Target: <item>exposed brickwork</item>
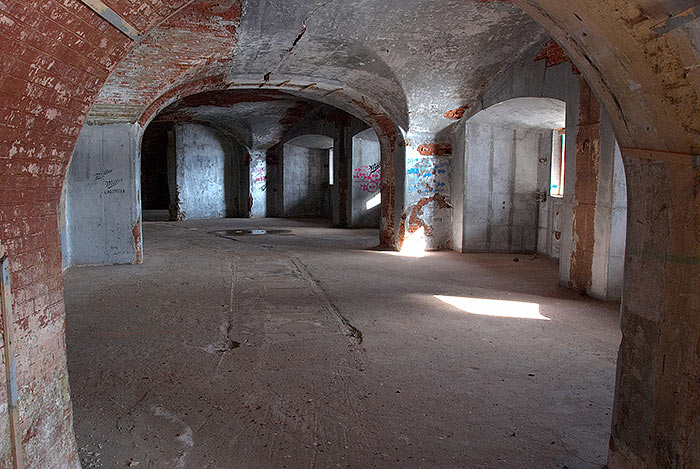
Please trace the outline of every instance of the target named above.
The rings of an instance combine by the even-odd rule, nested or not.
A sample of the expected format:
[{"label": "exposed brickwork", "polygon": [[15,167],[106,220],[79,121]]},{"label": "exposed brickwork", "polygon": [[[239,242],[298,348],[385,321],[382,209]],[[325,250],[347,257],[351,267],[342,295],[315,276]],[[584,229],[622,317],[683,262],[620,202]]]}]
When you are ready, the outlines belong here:
[{"label": "exposed brickwork", "polygon": [[376,122],[377,128],[375,128],[380,141],[382,156],[381,162],[382,186],[381,190],[382,204],[381,212],[382,224],[380,235],[380,244],[385,247],[398,247],[398,240],[396,236],[395,222],[396,212],[396,194],[394,160],[394,153],[397,149],[397,143],[401,137],[397,126],[389,116],[377,112],[365,101],[352,100],[352,103],[368,114],[372,121]]},{"label": "exposed brickwork", "polygon": [[[146,121],[174,99],[190,94],[217,88],[207,85],[207,81],[222,83],[225,64],[229,62],[235,51],[236,39],[235,30],[241,15],[240,1],[221,0],[198,2],[185,8],[174,17],[166,21],[140,42],[113,73],[98,96],[90,116],[90,122],[113,121]],[[190,84],[196,83],[199,88]],[[196,88],[185,93],[190,88]]]},{"label": "exposed brickwork", "polygon": [[[570,59],[566,53],[556,41],[551,40],[543,45],[542,49],[536,57],[534,61],[545,60],[546,67],[552,67],[567,62],[571,63]],[[579,71],[572,62],[572,69],[575,74],[579,74]]]},{"label": "exposed brickwork", "polygon": [[453,120],[458,120],[462,118],[465,114],[469,107],[467,104],[456,109],[448,111],[444,115],[445,118]]},{"label": "exposed brickwork", "polygon": [[576,203],[573,209],[573,238],[574,248],[571,254],[571,282],[573,287],[586,292],[591,286],[594,251],[595,221],[595,215],[597,200],[601,129],[600,118],[601,107],[585,80],[581,79],[581,87],[579,111],[579,129],[576,139],[577,144],[576,155],[576,181],[575,185]]},{"label": "exposed brickwork", "polygon": [[536,57],[534,61],[545,60],[546,62],[546,66],[549,67],[554,66],[569,61],[569,59],[566,53],[555,40],[551,40],[543,45],[542,49]]},{"label": "exposed brickwork", "polygon": [[400,250],[407,236],[415,233],[423,227],[425,236],[429,237],[433,235],[433,227],[429,225],[422,219],[424,208],[431,203],[436,203],[439,208],[444,209],[449,209],[453,207],[449,201],[447,196],[437,192],[433,197],[425,197],[421,199],[415,204],[411,208],[410,214],[402,214],[399,232],[399,248]]},{"label": "exposed brickwork", "polygon": [[[111,72],[132,46],[133,42],[77,0],[4,0],[0,5],[0,245],[10,258],[16,325],[17,363],[22,441],[27,467],[78,467],[72,428],[72,418],[65,358],[63,289],[61,279],[61,256],[57,222],[57,208],[66,168],[76,139],[94,98]],[[0,441],[9,441],[6,411],[0,418]],[[0,445],[0,467],[10,467],[9,447]],[[140,24],[145,27],[158,21],[142,8]],[[136,2],[115,2],[114,9],[138,6]],[[159,1],[153,3],[172,9],[179,3]],[[6,402],[5,387],[0,385],[0,402]]]},{"label": "exposed brickwork", "polygon": [[451,144],[447,143],[435,144],[437,143],[431,143],[420,145],[417,149],[418,153],[424,156],[447,156],[453,154],[453,149]]}]

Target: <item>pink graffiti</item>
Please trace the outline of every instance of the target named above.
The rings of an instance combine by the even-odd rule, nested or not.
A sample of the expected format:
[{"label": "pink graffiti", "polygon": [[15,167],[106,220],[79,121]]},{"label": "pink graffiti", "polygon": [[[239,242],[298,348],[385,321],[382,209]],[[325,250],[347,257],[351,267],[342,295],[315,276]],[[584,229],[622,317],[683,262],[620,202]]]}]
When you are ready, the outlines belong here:
[{"label": "pink graffiti", "polygon": [[372,193],[379,191],[381,187],[381,168],[379,164],[374,164],[370,165],[365,165],[353,170],[353,179],[355,183],[359,183],[359,187],[360,191]]},{"label": "pink graffiti", "polygon": [[359,186],[360,190],[364,192],[374,193],[380,190],[380,183],[378,182],[369,182],[371,183],[364,184],[364,183]]}]

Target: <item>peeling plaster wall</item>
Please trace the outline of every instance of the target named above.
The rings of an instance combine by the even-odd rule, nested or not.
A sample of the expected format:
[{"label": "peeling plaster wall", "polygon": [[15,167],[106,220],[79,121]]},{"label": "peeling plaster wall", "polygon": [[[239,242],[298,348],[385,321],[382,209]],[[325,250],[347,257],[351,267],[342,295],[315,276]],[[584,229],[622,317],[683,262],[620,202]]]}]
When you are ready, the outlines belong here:
[{"label": "peeling plaster wall", "polygon": [[141,261],[142,246],[140,216],[140,158],[138,148],[140,127],[129,124],[112,124],[101,126],[85,126],[81,132],[75,148],[66,179],[66,229],[62,248],[65,258],[70,260],[71,265],[100,265],[137,263]]},{"label": "peeling plaster wall", "polygon": [[377,198],[381,198],[381,150],[379,142],[374,130],[369,129],[353,137],[352,143],[352,199],[351,203],[352,213],[350,226],[354,228],[378,228],[381,216],[381,208],[379,202],[373,208],[368,208],[368,203],[378,202]]},{"label": "peeling plaster wall", "polygon": [[436,141],[436,135],[409,133],[406,139],[405,180],[405,206],[399,231],[400,244],[414,236],[425,236],[424,245],[426,250],[438,250],[452,247],[452,206],[450,202],[450,164],[453,150],[451,142]]},{"label": "peeling plaster wall", "polygon": [[303,217],[330,218],[329,163],[329,150],[312,149],[291,145],[285,145],[283,158],[284,186],[284,217]]}]

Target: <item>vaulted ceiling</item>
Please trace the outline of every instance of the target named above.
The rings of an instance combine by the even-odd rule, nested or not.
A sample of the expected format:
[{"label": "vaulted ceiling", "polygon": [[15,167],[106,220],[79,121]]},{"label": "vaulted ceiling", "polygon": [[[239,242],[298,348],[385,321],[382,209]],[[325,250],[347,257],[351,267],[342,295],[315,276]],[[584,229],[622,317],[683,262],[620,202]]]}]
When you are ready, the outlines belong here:
[{"label": "vaulted ceiling", "polygon": [[90,118],[97,121],[136,120],[150,117],[171,101],[198,91],[236,87],[280,88],[303,95],[315,91],[315,98],[357,113],[358,106],[348,104],[356,101],[387,114],[402,127],[416,131],[437,131],[453,122],[445,114],[477,99],[485,82],[548,38],[547,33],[517,7],[508,1],[422,0],[265,0],[240,4],[234,1],[198,2],[187,6],[147,34],[113,73],[97,99]]}]

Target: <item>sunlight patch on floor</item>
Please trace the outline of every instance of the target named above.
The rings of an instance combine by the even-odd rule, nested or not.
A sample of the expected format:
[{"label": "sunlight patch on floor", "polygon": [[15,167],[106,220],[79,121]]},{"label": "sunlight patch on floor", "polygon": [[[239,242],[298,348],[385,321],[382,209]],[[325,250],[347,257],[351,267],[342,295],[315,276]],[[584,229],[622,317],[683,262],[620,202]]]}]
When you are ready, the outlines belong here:
[{"label": "sunlight patch on floor", "polygon": [[443,302],[459,309],[466,313],[477,315],[507,318],[542,320],[552,320],[540,314],[540,305],[536,303],[475,298],[434,295],[435,298]]}]

